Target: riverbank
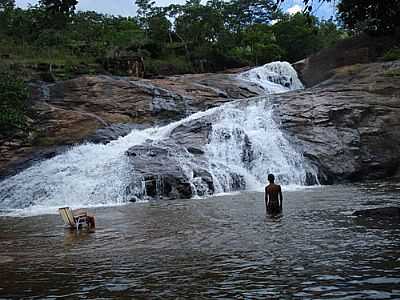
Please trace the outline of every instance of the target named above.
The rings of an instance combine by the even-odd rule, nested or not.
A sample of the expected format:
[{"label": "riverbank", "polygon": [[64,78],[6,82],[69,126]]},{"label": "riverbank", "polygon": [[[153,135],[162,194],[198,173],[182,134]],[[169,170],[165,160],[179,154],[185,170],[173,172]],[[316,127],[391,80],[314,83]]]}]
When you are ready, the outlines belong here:
[{"label": "riverbank", "polygon": [[133,204],[119,207],[95,209],[98,225],[94,233],[82,232],[78,234],[64,229],[60,217],[54,214],[27,218],[0,218],[0,297],[32,299],[74,299],[83,298],[158,299],[208,299],[212,298],[247,299],[309,299],[314,298],[345,299],[396,299],[400,297],[398,286],[400,282],[400,228],[398,223],[384,222],[369,223],[350,216],[355,210],[380,206],[399,205],[400,187],[398,183],[372,182],[366,184],[323,187],[285,193],[284,213],[281,219],[272,219],[264,215],[263,193],[243,193],[199,200],[161,201]]}]

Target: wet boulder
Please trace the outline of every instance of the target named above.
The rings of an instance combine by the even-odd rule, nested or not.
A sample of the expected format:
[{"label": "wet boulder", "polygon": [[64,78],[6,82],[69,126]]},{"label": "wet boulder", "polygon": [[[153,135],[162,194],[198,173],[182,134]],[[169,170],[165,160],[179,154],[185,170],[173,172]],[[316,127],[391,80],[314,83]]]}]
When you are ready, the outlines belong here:
[{"label": "wet boulder", "polygon": [[172,199],[189,198],[195,195],[203,196],[214,192],[214,187],[211,174],[207,170],[206,160],[204,156],[204,147],[208,142],[208,137],[211,130],[211,124],[208,118],[195,119],[178,125],[169,132],[165,139],[155,141],[149,140],[144,144],[131,147],[126,153],[132,167],[132,180],[138,185],[136,178],[142,178],[142,192],[138,194],[138,188],[133,188],[136,192],[138,198],[142,197]]},{"label": "wet boulder", "polygon": [[386,219],[389,218],[399,218],[400,220],[400,207],[383,207],[379,208],[376,208],[363,210],[355,211],[353,214],[353,216],[368,218]]},{"label": "wet boulder", "polygon": [[211,164],[205,148],[209,142],[209,138],[212,128],[212,121],[215,117],[214,113],[178,124],[162,139],[148,140],[143,144],[131,147],[126,153],[131,167],[131,177],[132,181],[127,191],[132,199],[152,198],[173,199],[186,199],[195,196],[206,196],[214,193],[216,188],[212,172],[216,172],[228,185],[231,190],[240,190],[245,188],[246,184],[243,176],[233,173],[222,164]]},{"label": "wet boulder", "polygon": [[140,177],[143,181],[144,194],[150,198],[161,197],[174,199],[185,198],[190,198],[193,194],[193,192],[189,180],[181,166],[176,155],[178,153],[183,154],[184,149],[175,144],[161,144],[156,145],[147,144],[135,146],[129,149],[126,154],[127,154],[133,167],[133,177]]}]

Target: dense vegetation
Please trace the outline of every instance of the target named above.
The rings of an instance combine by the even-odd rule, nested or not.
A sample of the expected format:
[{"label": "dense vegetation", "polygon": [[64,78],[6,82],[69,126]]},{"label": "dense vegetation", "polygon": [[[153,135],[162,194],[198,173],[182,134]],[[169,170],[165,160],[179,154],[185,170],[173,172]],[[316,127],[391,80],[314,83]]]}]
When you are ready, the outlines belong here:
[{"label": "dense vegetation", "polygon": [[[355,33],[364,32],[375,35],[386,34],[394,34],[399,33],[400,27],[400,0],[339,0],[337,7],[337,12],[339,19],[345,27]],[[336,0],[303,0],[305,7],[304,12],[308,14],[313,11],[313,4],[327,2],[332,2]],[[277,0],[277,4],[285,2],[283,0]]]},{"label": "dense vegetation", "polygon": [[24,129],[26,122],[27,101],[29,94],[27,87],[22,79],[17,74],[15,71],[10,70],[2,68],[0,68],[0,135],[6,133],[15,131],[17,129]]},{"label": "dense vegetation", "polygon": [[133,18],[127,18],[105,15],[93,12],[75,12],[76,0],[41,0],[38,5],[24,10],[15,7],[13,0],[0,0],[0,35],[1,39],[0,52],[3,58],[26,63],[61,63],[69,66],[83,62],[89,64],[99,62],[106,57],[123,54],[136,55],[144,58],[147,73],[175,73],[213,71],[246,65],[257,65],[276,60],[298,60],[322,48],[333,44],[345,34],[333,22],[323,21],[300,14],[292,16],[284,14],[274,8],[275,1],[269,0],[233,0],[229,1],[213,0],[203,4],[196,0],[190,0],[184,5],[171,5],[167,7],[157,7],[147,0],[137,0],[138,14]]}]

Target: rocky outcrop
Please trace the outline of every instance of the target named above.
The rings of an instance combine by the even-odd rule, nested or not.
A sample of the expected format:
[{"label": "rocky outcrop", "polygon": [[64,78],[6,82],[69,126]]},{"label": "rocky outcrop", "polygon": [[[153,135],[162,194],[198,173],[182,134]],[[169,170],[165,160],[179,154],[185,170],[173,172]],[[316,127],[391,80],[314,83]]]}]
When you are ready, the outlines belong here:
[{"label": "rocky outcrop", "polygon": [[[201,196],[205,190],[214,191],[212,178],[206,167],[206,162],[203,156],[203,145],[207,144],[209,132],[211,131],[211,123],[203,119],[186,122],[177,127],[168,135],[168,139],[157,141],[148,140],[144,145],[138,145],[130,148],[127,152],[132,168],[132,178],[143,180],[145,185],[143,191],[148,197],[160,197],[173,199],[182,198],[191,198],[195,193],[194,189],[198,190]],[[190,160],[191,164],[196,167],[193,173],[189,172],[185,168],[183,161]],[[203,185],[207,185],[207,189],[203,189]],[[141,196],[139,191],[135,196]],[[137,183],[133,181],[133,186]]]},{"label": "rocky outcrop", "polygon": [[63,147],[80,143],[87,141],[103,143],[129,132],[132,126],[142,128],[164,124],[181,119],[195,112],[217,106],[232,99],[247,98],[262,93],[262,88],[247,82],[238,80],[235,75],[223,74],[203,74],[199,75],[184,75],[152,80],[103,76],[85,76],[70,80],[57,82],[52,84],[38,83],[32,83],[31,109],[33,118],[30,122],[31,131],[27,134],[22,133],[11,137],[0,137],[0,178],[16,172],[36,161],[50,157],[61,151]]},{"label": "rocky outcrop", "polygon": [[357,211],[354,212],[353,215],[354,216],[366,218],[375,218],[379,219],[396,218],[400,218],[400,207],[385,207],[381,208],[376,208]]},{"label": "rocky outcrop", "polygon": [[[325,184],[391,177],[400,171],[400,61],[398,62],[366,64],[336,69],[332,78],[313,88],[305,90],[269,96],[272,103],[275,120],[295,148],[302,153],[307,162],[317,173],[319,182]],[[128,152],[134,171],[133,178],[142,177],[145,182],[144,192],[149,196],[161,195],[165,198],[187,198],[203,190],[215,190],[213,178],[208,171],[204,148],[210,141],[209,137],[215,117],[213,113],[203,117],[177,126],[162,142],[149,141],[144,145],[132,147]],[[256,103],[260,99],[254,98],[235,103],[235,107],[245,107]],[[237,178],[236,189],[245,187],[238,174],[231,173],[231,181]],[[192,174],[185,168],[181,161],[191,161]],[[243,155],[242,159],[251,161],[251,144],[247,155]]]},{"label": "rocky outcrop", "polygon": [[357,65],[336,69],[333,77],[314,88],[303,91],[284,94],[274,97],[276,118],[289,136],[292,142],[302,150],[306,159],[318,169],[321,183],[333,183],[345,181],[357,181],[372,178],[381,178],[394,175],[399,170],[400,160],[400,62]]},{"label": "rocky outcrop", "polygon": [[294,64],[295,69],[298,71],[300,78],[306,87],[312,87],[330,78],[335,73],[335,69],[346,66],[376,62],[378,58],[382,56],[386,50],[399,45],[399,36],[372,36],[365,34],[360,34],[360,35],[342,40],[333,47],[324,49],[317,53],[299,62]]},{"label": "rocky outcrop", "polygon": [[[230,191],[243,190],[246,186],[243,176],[219,162],[210,162],[206,147],[210,142],[213,129],[212,125],[215,124],[223,110],[215,110],[194,119],[182,121],[165,133],[165,137],[147,141],[143,144],[131,147],[126,153],[130,161],[132,182],[128,194],[133,195],[133,199],[146,197],[168,199],[189,198],[193,196],[203,196],[213,194],[216,190],[217,181],[211,171],[217,169],[224,174],[224,178],[230,185],[225,187]],[[226,139],[231,139],[228,132],[221,138]],[[245,103],[236,103],[232,106],[239,107]],[[242,155],[242,160],[250,159],[247,155]]]},{"label": "rocky outcrop", "polygon": [[[130,159],[132,178],[134,180],[129,188],[137,188],[139,180],[144,182],[143,190],[132,192],[135,197],[140,198],[145,195],[146,197],[169,199],[189,198],[193,196],[203,196],[214,193],[215,189],[213,177],[209,170],[209,162],[205,154],[204,148],[209,142],[209,137],[212,130],[212,124],[217,114],[211,114],[201,118],[186,122],[181,124],[168,133],[168,138],[156,141],[150,140],[144,144],[131,147],[126,153]],[[243,180],[240,175],[227,170],[227,176],[230,176],[233,190],[239,190],[245,187]]]}]

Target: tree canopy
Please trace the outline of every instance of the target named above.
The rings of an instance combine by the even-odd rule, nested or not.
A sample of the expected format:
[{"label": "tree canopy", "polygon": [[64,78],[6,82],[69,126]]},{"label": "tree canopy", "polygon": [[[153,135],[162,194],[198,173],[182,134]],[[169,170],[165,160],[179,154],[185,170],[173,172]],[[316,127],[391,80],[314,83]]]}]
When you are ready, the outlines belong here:
[{"label": "tree canopy", "polygon": [[304,14],[288,15],[275,8],[276,0],[210,0],[204,3],[199,0],[189,0],[183,5],[156,6],[153,0],[135,0],[138,10],[136,17],[119,17],[90,12],[75,12],[78,0],[41,0],[38,5],[24,9],[16,8],[13,0],[0,0],[0,36],[3,42],[0,46],[0,53],[22,60],[73,63],[92,63],[100,61],[104,58],[122,53],[144,57],[147,73],[154,74],[167,70],[171,73],[213,71],[221,70],[225,68],[264,64],[276,60],[287,60],[292,62],[305,57],[324,47],[328,47],[343,36],[343,31],[332,21],[321,22],[313,16],[311,23]]},{"label": "tree canopy", "polygon": [[[355,32],[365,32],[375,34],[392,34],[400,30],[400,0],[340,0],[337,5],[338,11],[338,17],[344,26],[346,28],[354,31]],[[313,10],[313,5],[316,3],[328,3],[334,0],[303,0],[304,6],[304,12],[310,14]],[[285,1],[283,0],[276,0],[276,7]]]}]

